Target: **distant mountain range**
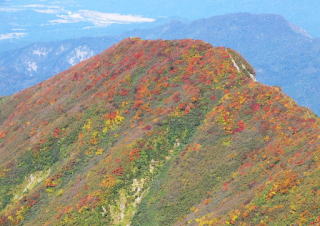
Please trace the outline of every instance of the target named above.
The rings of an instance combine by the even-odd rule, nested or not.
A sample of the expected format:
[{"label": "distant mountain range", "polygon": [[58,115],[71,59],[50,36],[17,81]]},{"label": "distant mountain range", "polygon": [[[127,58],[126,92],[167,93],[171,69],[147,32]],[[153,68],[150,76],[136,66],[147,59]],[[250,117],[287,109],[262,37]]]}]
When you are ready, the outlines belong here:
[{"label": "distant mountain range", "polygon": [[128,38],[100,54],[78,64],[60,74],[11,96],[0,98],[0,226],[19,225],[31,226],[56,225],[124,225],[141,226],[204,225],[319,225],[320,191],[320,119],[308,109],[299,106],[277,87],[270,87],[255,81],[254,71],[248,62],[232,49],[212,46],[200,40],[156,41]]},{"label": "distant mountain range", "polygon": [[94,55],[123,38],[130,36],[136,36],[148,39],[177,39],[190,38],[203,40],[217,46],[226,46],[234,49],[242,54],[250,61],[257,71],[257,79],[266,84],[279,86],[299,103],[312,109],[320,115],[320,107],[319,103],[320,95],[319,89],[320,85],[320,39],[314,38],[301,29],[291,24],[280,16],[265,14],[258,15],[242,13],[217,16],[188,23],[176,21],[150,29],[133,30],[117,37],[87,38],[51,43],[37,43],[21,49],[1,54],[0,59],[0,78],[2,82],[0,86],[0,95],[8,95],[48,78],[89,57]]},{"label": "distant mountain range", "polygon": [[11,94],[40,82],[78,63],[95,55],[108,47],[113,43],[117,42],[119,39],[106,37],[104,38],[85,38],[77,40],[68,40],[55,42],[41,43],[35,43],[24,48],[19,49],[1,54],[0,55],[0,77],[1,81],[0,86],[0,95],[6,95]]}]

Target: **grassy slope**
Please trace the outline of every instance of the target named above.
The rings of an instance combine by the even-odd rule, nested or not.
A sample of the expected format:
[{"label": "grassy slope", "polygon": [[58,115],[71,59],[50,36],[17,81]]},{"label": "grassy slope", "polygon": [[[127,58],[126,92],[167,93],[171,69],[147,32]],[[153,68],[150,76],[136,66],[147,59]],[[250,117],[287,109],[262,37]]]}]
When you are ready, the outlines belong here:
[{"label": "grassy slope", "polygon": [[[251,80],[252,68],[236,53],[229,49],[212,47],[200,41],[185,40],[179,41],[144,41],[137,39],[127,39],[103,53],[47,81],[13,96],[7,109],[1,116],[8,119],[0,122],[0,130],[3,134],[0,140],[0,198],[1,224],[48,225],[125,225],[132,221],[132,225],[212,224],[257,223],[280,220],[289,215],[287,223],[296,223],[304,220],[310,222],[318,216],[316,199],[318,180],[311,180],[316,177],[319,167],[319,121],[310,111],[299,107],[277,89],[263,86]],[[286,207],[297,199],[302,201],[290,209]],[[308,210],[302,209],[308,202]]]}]

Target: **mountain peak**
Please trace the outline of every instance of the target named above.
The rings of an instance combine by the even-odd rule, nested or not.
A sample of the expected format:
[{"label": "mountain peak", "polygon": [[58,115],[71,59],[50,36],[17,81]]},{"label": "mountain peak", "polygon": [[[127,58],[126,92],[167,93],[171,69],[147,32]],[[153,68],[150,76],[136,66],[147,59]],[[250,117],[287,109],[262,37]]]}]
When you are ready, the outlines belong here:
[{"label": "mountain peak", "polygon": [[320,120],[308,110],[300,107],[277,88],[265,86],[254,81],[254,70],[236,51],[222,47],[214,47],[200,40],[144,40],[137,38],[127,38],[103,52],[39,84],[14,95],[0,100],[0,225],[80,225],[84,222],[89,225],[156,225],[235,224],[281,223],[291,213],[288,224],[299,223],[297,219],[307,210],[312,222],[316,220],[320,202],[315,189],[320,186],[317,179],[319,164],[319,130]]}]

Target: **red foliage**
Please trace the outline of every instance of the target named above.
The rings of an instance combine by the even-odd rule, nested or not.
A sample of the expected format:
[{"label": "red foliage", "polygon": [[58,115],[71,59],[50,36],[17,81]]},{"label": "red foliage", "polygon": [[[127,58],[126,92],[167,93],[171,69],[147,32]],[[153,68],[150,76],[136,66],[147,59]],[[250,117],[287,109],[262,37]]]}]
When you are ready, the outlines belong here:
[{"label": "red foliage", "polygon": [[100,199],[97,197],[93,196],[89,194],[90,195],[88,195],[81,199],[77,205],[77,208],[80,209],[83,207],[93,207]]},{"label": "red foliage", "polygon": [[142,104],[143,106],[144,101],[143,103],[143,100],[136,100],[133,106],[134,109],[138,109]]},{"label": "red foliage", "polygon": [[81,81],[83,78],[83,76],[78,74],[77,71],[72,77],[72,79],[70,80],[75,81]]},{"label": "red foliage", "polygon": [[136,98],[141,99],[139,98],[144,98],[149,92],[148,87],[144,84],[146,83],[143,83],[137,87],[136,92]]},{"label": "red foliage", "polygon": [[250,162],[247,162],[245,163],[239,168],[243,170],[249,168],[253,166],[254,165]]},{"label": "red foliage", "polygon": [[200,95],[200,90],[197,86],[189,84],[185,85],[183,85],[183,88],[187,95],[190,95],[188,96],[193,97],[198,98]]},{"label": "red foliage", "polygon": [[0,216],[0,225],[9,225],[9,221],[7,216]]},{"label": "red foliage", "polygon": [[177,103],[181,100],[180,93],[175,93],[173,97],[174,102]]},{"label": "red foliage", "polygon": [[53,188],[59,185],[58,184],[56,181],[57,178],[53,177],[47,179],[45,184],[47,188]]},{"label": "red foliage", "polygon": [[147,130],[151,130],[152,128],[152,126],[150,125],[148,125],[142,129]]},{"label": "red foliage", "polygon": [[240,175],[245,175],[246,174],[245,171],[254,165],[252,164],[254,163],[248,162],[244,163],[244,164],[240,166],[239,171]]},{"label": "red foliage", "polygon": [[39,199],[40,199],[40,194],[38,193],[33,194],[32,196],[25,200],[27,202],[27,206],[30,208],[37,204]]},{"label": "red foliage", "polygon": [[123,167],[120,167],[116,168],[116,169],[112,171],[112,175],[113,174],[117,176],[122,176],[124,173],[124,168]]},{"label": "red foliage", "polygon": [[225,182],[222,187],[222,190],[225,191],[229,190],[229,188],[230,182]]},{"label": "red foliage", "polygon": [[123,89],[120,90],[119,95],[123,96],[127,96],[129,94],[129,90],[123,88]]},{"label": "red foliage", "polygon": [[61,129],[57,128],[55,128],[53,133],[53,137],[58,138],[59,138],[59,137],[61,133]]},{"label": "red foliage", "polygon": [[129,159],[130,161],[134,161],[134,160],[139,158],[140,156],[140,150],[138,149],[132,149],[134,150],[130,151],[129,155]]},{"label": "red foliage", "polygon": [[116,118],[117,116],[117,112],[110,112],[112,113],[105,114],[104,117],[105,120],[112,120]]},{"label": "red foliage", "polygon": [[56,219],[61,219],[61,217],[65,214],[70,213],[73,209],[73,207],[71,206],[67,206],[64,208],[59,210],[60,213],[57,215],[56,214]]},{"label": "red foliage", "polygon": [[190,105],[187,105],[184,112],[186,114],[190,113],[191,109]]},{"label": "red foliage", "polygon": [[237,133],[241,132],[245,129],[245,125],[243,121],[241,119],[238,123],[238,128],[234,129],[233,132],[233,133]]},{"label": "red foliage", "polygon": [[56,175],[51,177],[47,179],[46,178],[45,185],[47,188],[52,187],[56,187],[58,185],[57,180],[62,177],[60,176],[62,175],[58,174]]},{"label": "red foliage", "polygon": [[317,121],[313,118],[309,118],[311,119],[304,120],[306,124],[307,129],[308,128],[312,128],[312,127],[316,122]]},{"label": "red foliage", "polygon": [[214,96],[214,95],[209,98],[213,101],[215,101],[217,99],[216,96]]},{"label": "red foliage", "polygon": [[265,105],[263,108],[263,109],[265,112],[269,112],[271,110],[271,106],[269,105]]},{"label": "red foliage", "polygon": [[259,111],[260,109],[260,105],[256,103],[252,104],[251,103],[250,108],[254,111]]},{"label": "red foliage", "polygon": [[319,225],[320,223],[320,216],[318,216],[315,221],[314,221],[309,224],[314,225]]},{"label": "red foliage", "polygon": [[50,180],[50,179],[46,181],[46,187],[49,188],[55,187],[58,185],[53,181],[55,180]]},{"label": "red foliage", "polygon": [[302,153],[298,153],[300,152],[296,153],[295,154],[293,157],[293,164],[297,165],[301,165],[304,164],[306,159],[302,156]]},{"label": "red foliage", "polygon": [[93,89],[93,85],[91,84],[89,85],[87,85],[84,90],[85,91],[87,91],[91,89],[92,87]]},{"label": "red foliage", "polygon": [[134,56],[137,60],[138,59],[143,56],[143,52],[137,52],[139,53],[135,53]]}]

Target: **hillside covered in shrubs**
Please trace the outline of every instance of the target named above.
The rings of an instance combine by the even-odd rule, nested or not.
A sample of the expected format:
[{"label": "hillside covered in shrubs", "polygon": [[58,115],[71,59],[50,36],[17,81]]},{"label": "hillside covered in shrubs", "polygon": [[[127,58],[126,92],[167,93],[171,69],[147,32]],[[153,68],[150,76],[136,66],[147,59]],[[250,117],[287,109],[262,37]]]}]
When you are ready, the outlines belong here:
[{"label": "hillside covered in shrubs", "polygon": [[9,97],[2,97],[0,103],[0,225],[185,225],[291,225],[320,224],[320,120],[309,110],[299,106],[278,88],[263,85],[255,81],[254,70],[239,54],[229,48],[215,47],[201,41],[191,40],[166,41],[162,40],[147,41],[136,38],[130,38],[50,79]]}]

